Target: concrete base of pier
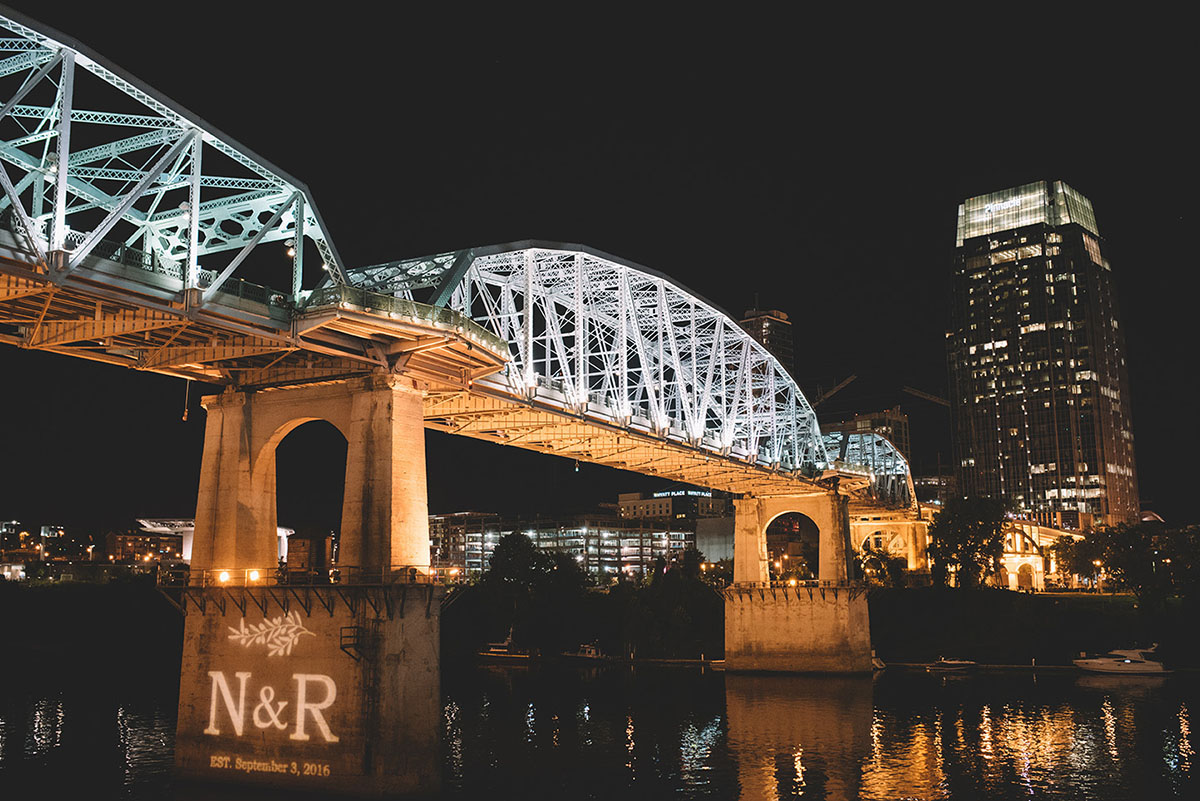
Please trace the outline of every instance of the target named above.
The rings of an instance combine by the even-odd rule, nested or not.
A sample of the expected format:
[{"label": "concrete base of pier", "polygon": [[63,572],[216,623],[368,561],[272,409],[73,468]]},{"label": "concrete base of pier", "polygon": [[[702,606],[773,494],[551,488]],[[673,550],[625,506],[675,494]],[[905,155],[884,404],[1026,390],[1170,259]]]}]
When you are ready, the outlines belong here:
[{"label": "concrete base of pier", "polygon": [[176,768],[183,778],[372,797],[388,795],[433,795],[441,788],[437,738],[440,720],[439,619],[443,587],[427,584],[406,584],[188,588],[183,599],[187,610],[176,745]]},{"label": "concrete base of pier", "polygon": [[725,589],[725,664],[727,670],[841,674],[868,673],[872,670],[868,604],[865,590],[860,587],[842,585],[825,587],[797,586],[739,588],[735,586]]}]

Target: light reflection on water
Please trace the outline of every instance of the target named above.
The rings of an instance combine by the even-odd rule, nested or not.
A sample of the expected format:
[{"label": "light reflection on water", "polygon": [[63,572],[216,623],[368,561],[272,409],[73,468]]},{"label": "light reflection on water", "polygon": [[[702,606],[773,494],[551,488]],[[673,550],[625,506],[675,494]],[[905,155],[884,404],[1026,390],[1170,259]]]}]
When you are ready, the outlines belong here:
[{"label": "light reflection on water", "polygon": [[[1192,797],[1196,792],[1190,715],[1200,683],[1188,676],[1151,680],[1063,675],[985,674],[955,679],[889,671],[876,679],[729,675],[682,668],[549,668],[515,671],[488,669],[455,673],[445,676],[442,741],[444,798],[502,797],[518,792],[527,798],[881,799],[1075,798],[1098,799]],[[225,800],[263,798],[260,793],[176,787],[171,774],[176,700],[171,688],[126,688],[112,693],[71,688],[14,691],[0,684],[0,788],[17,790],[13,798],[41,797]]]}]

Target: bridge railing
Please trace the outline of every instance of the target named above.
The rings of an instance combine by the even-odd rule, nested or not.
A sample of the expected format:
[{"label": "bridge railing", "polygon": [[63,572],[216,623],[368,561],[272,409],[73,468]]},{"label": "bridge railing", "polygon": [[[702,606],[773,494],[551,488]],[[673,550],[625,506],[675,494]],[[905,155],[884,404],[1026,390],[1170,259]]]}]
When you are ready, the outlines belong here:
[{"label": "bridge railing", "polygon": [[331,285],[313,291],[303,305],[302,313],[310,313],[332,309],[346,309],[357,307],[365,311],[411,318],[457,334],[495,352],[508,354],[509,346],[506,341],[457,311],[344,285]]},{"label": "bridge railing", "polygon": [[807,580],[789,579],[787,580],[776,580],[757,582],[734,582],[727,585],[728,589],[755,589],[788,588],[861,588],[866,586],[861,582],[851,581]]},{"label": "bridge railing", "polygon": [[458,578],[446,570],[431,569],[429,565],[396,565],[380,568],[368,568],[345,565],[337,565],[329,568],[224,568],[192,571],[188,584],[193,587],[242,588],[281,586],[309,587],[353,584],[358,585],[435,584]]},{"label": "bridge railing", "polygon": [[[181,265],[172,261],[162,259],[156,252],[139,249],[117,240],[101,239],[89,252],[88,261],[105,260],[130,268],[183,281],[183,270]],[[271,306],[290,306],[290,300],[285,294],[271,287],[257,284],[241,279],[231,278],[222,285],[217,296],[235,297]],[[19,240],[20,234],[15,227],[11,211],[6,208],[0,215],[0,228],[7,231]],[[218,276],[218,272],[202,269],[198,272],[200,289],[207,288]],[[84,232],[72,231],[66,235],[66,244],[68,252],[79,245],[85,237]]]}]

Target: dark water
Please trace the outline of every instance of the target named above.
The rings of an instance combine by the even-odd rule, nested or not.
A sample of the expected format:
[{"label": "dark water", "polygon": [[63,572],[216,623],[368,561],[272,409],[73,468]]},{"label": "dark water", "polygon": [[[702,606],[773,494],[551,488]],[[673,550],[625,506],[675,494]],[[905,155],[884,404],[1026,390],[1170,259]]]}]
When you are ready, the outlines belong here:
[{"label": "dark water", "polygon": [[[888,670],[874,680],[730,675],[693,668],[478,668],[444,676],[443,756],[444,798],[948,799],[1150,799],[1197,796],[1191,710],[1200,709],[1200,678],[1186,675],[1152,679],[989,673],[952,678]],[[254,799],[274,796],[177,785],[171,773],[176,698],[173,677],[89,681],[26,675],[0,686],[0,798]]]}]

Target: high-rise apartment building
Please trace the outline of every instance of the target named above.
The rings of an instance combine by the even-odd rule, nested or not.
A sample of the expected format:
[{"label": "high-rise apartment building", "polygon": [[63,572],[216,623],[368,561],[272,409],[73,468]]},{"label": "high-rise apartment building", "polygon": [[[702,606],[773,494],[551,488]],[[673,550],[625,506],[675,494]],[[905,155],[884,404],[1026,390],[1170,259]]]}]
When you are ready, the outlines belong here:
[{"label": "high-rise apartment building", "polygon": [[1001,497],[1018,513],[1047,525],[1076,528],[1136,520],[1139,510],[1124,343],[1113,278],[1090,201],[1065,183],[1043,181],[967,199],[959,207],[952,293],[951,329],[946,336],[959,493]]}]

